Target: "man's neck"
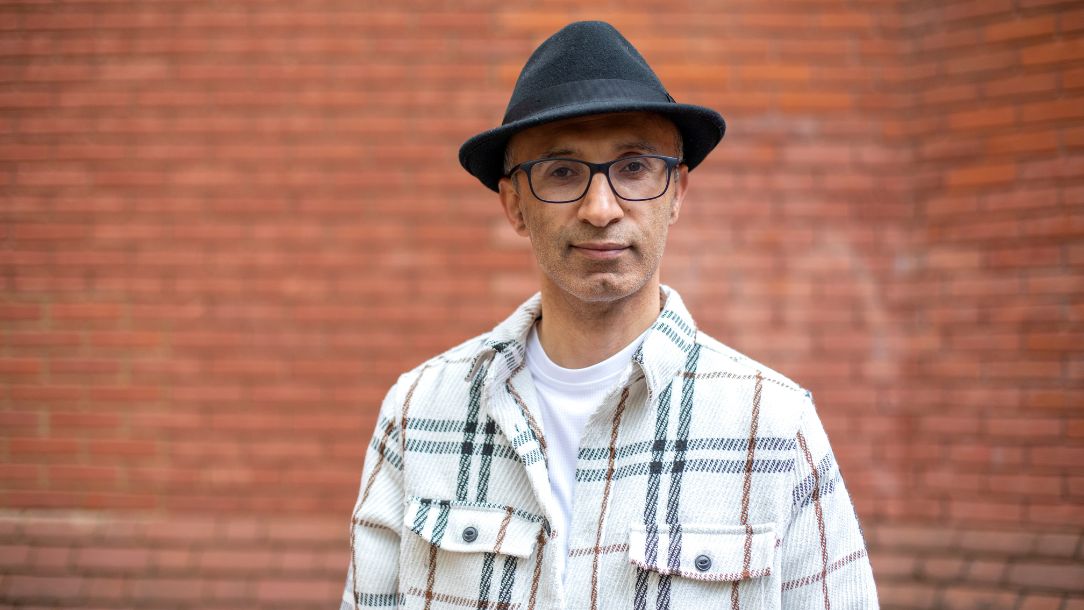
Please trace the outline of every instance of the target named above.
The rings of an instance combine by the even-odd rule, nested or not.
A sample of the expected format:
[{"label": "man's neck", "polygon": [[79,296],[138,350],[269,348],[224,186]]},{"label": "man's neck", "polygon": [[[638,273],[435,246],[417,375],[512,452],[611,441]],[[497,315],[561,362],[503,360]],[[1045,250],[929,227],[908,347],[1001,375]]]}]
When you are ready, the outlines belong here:
[{"label": "man's neck", "polygon": [[573,369],[582,368],[596,364],[619,352],[646,330],[656,319],[661,309],[661,299],[658,280],[651,282],[638,292],[617,301],[600,303],[580,301],[560,290],[542,288],[542,317],[538,329],[539,340],[548,357],[559,366]]}]

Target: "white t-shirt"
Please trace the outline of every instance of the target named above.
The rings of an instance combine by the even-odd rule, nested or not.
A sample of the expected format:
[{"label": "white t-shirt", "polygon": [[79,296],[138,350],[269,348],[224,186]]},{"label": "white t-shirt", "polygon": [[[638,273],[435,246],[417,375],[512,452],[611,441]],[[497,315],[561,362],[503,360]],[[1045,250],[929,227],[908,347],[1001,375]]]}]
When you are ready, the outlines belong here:
[{"label": "white t-shirt", "polygon": [[558,553],[558,569],[563,583],[565,559],[568,555],[575,485],[575,477],[579,447],[587,421],[614,387],[642,340],[643,334],[616,354],[597,364],[582,369],[567,369],[555,364],[544,351],[537,336],[536,325],[530,332],[527,344],[526,364],[532,376],[539,400],[547,449],[549,479],[557,504],[556,521],[553,525],[558,532],[557,542],[562,552]]}]

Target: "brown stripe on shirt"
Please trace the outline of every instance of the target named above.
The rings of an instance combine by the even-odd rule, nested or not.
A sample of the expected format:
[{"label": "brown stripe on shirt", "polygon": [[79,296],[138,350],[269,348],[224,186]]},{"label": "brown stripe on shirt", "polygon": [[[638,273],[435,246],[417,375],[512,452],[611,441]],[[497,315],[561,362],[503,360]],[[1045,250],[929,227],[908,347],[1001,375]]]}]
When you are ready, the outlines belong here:
[{"label": "brown stripe on shirt", "polygon": [[500,525],[496,538],[493,551],[495,553],[500,553],[501,549],[514,509],[512,506],[505,506],[505,516]]},{"label": "brown stripe on shirt", "polygon": [[595,543],[593,548],[591,592],[591,610],[597,610],[598,604],[599,559],[601,552],[601,542],[609,498],[615,470],[616,451],[618,434],[622,416],[626,406],[630,388],[625,387],[623,391],[615,413],[611,431],[610,443],[608,449],[608,463],[600,510]]},{"label": "brown stripe on shirt", "polygon": [[827,582],[828,566],[828,556],[823,511],[820,500],[820,476],[813,458],[808,448],[804,435],[799,431],[796,436],[807,462],[811,469],[813,478],[813,486],[812,497],[815,509],[819,534],[822,559],[822,569],[821,573],[825,610],[830,610],[830,596]]}]

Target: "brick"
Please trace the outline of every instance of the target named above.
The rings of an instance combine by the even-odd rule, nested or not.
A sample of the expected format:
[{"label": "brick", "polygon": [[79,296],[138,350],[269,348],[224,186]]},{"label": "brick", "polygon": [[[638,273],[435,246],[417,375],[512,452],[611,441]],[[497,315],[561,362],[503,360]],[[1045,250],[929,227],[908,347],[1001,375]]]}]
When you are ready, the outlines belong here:
[{"label": "brick", "polygon": [[935,607],[935,602],[937,590],[934,585],[928,583],[908,582],[899,583],[891,582],[878,582],[878,592],[879,602],[886,607],[911,608],[924,608]]},{"label": "brick", "polygon": [[1048,95],[1058,89],[1058,72],[1054,71],[1043,72],[1038,69],[1034,69],[1025,74],[1016,74],[990,79],[983,84],[982,89],[985,96],[989,98],[1006,98],[1017,101],[1026,96]]},{"label": "brick", "polygon": [[923,489],[952,492],[964,491],[977,492],[983,488],[984,482],[982,477],[978,475],[958,472],[951,470],[934,470],[923,473],[921,479]]},{"label": "brick", "polygon": [[1061,596],[1040,594],[1029,594],[1022,598],[1019,605],[1017,606],[1018,610],[1060,610],[1063,598]]},{"label": "brick", "polygon": [[1026,393],[1024,405],[1030,408],[1041,408],[1045,409],[1065,407],[1073,399],[1064,391],[1056,391],[1034,390]]},{"label": "brick", "polygon": [[970,562],[966,574],[966,580],[970,582],[995,584],[1003,582],[1007,566],[1006,562],[993,559],[980,558]]},{"label": "brick", "polygon": [[1024,587],[1049,589],[1068,592],[1081,592],[1084,588],[1084,566],[1072,564],[1044,563],[1033,562],[1021,562],[1009,566],[1008,579],[1010,583]]},{"label": "brick", "polygon": [[51,483],[71,487],[86,488],[90,487],[113,486],[118,482],[120,474],[118,468],[111,467],[53,465],[47,469],[48,476]]},{"label": "brick", "polygon": [[1056,557],[1066,559],[1072,559],[1076,554],[1077,550],[1080,546],[1081,536],[1075,534],[1053,533],[1044,533],[1037,536],[1035,552],[1036,555],[1048,557]]},{"label": "brick", "polygon": [[954,610],[993,608],[1004,608],[1013,607],[1016,599],[1016,593],[1007,591],[994,591],[984,588],[977,588],[966,586],[954,586],[946,589],[941,598],[941,603],[943,608]]},{"label": "brick", "polygon": [[1021,122],[1026,124],[1073,119],[1078,119],[1084,116],[1084,110],[1080,109],[1080,99],[1060,99],[1055,100],[1030,103],[1021,105],[1019,109],[1019,117]]},{"label": "brick", "polygon": [[1031,246],[1025,247],[989,248],[986,260],[989,267],[994,268],[1021,268],[1036,267],[1047,268],[1059,265],[1062,258],[1062,248],[1046,246]]},{"label": "brick", "polygon": [[952,498],[949,502],[949,514],[952,519],[961,522],[980,524],[993,523],[1018,523],[1024,520],[1025,510],[1023,504],[1002,501],[963,499]]},{"label": "brick", "polygon": [[56,320],[86,320],[119,319],[122,315],[123,309],[121,305],[112,303],[88,303],[84,304],[55,304],[50,307],[50,316]]},{"label": "brick", "polygon": [[1074,69],[1062,71],[1060,73],[1062,87],[1066,90],[1075,90],[1084,87],[1084,68],[1080,68],[1078,69]]},{"label": "brick", "polygon": [[0,320],[10,321],[25,320],[36,320],[41,318],[43,310],[41,306],[36,304],[1,303],[0,306]]},{"label": "brick", "polygon": [[[985,133],[985,151],[990,154],[995,155],[1033,152],[1054,151],[1060,146],[1058,132],[1054,130],[1040,130],[1033,126],[1025,131],[1011,130],[992,133]],[[1026,116],[1024,120],[1030,122],[1042,114],[1037,107],[1032,107],[1030,112]]]},{"label": "brick", "polygon": [[1003,164],[990,164],[948,171],[946,177],[946,184],[951,187],[975,187],[1010,182],[1016,178],[1017,171],[1015,165]]},{"label": "brick", "polygon": [[337,590],[341,590],[341,583],[336,583],[334,579],[317,579],[283,578],[272,580],[262,580],[256,583],[256,598],[262,601],[286,601],[301,602],[318,598],[332,598]]},{"label": "brick", "polygon": [[1070,332],[1034,332],[1026,335],[1024,343],[1025,347],[1030,350],[1041,351],[1081,351],[1084,340],[1084,333],[1075,334]]},{"label": "brick", "polygon": [[151,549],[150,565],[163,573],[172,574],[177,572],[190,570],[195,564],[194,558],[195,554],[191,551],[187,549]]},{"label": "brick", "polygon": [[1019,465],[1023,463],[1024,456],[1021,447],[995,445],[989,441],[983,444],[958,443],[949,447],[949,457],[952,461],[967,464],[984,464],[998,467]]},{"label": "brick", "polygon": [[11,570],[24,567],[29,564],[30,546],[23,544],[18,545],[4,544],[0,546],[0,564],[9,574]]},{"label": "brick", "polygon": [[1084,458],[1084,446],[1077,447],[1073,446],[1041,446],[1030,449],[1030,460],[1033,465],[1049,467],[1064,467],[1069,468],[1080,464]]},{"label": "brick", "polygon": [[1045,475],[1033,475],[991,474],[989,478],[989,490],[1002,497],[1019,496],[1032,498],[1046,496],[1056,498],[1062,496],[1063,484],[1061,476]]},{"label": "brick", "polygon": [[993,378],[1025,380],[1054,379],[1063,376],[1063,368],[1061,362],[1054,360],[1047,361],[1034,361],[1020,362],[1016,361],[996,362],[987,362],[982,369]]},{"label": "brick", "polygon": [[1058,418],[1008,418],[990,417],[985,420],[987,433],[992,436],[1015,437],[1024,437],[1029,439],[1056,438],[1063,435],[1064,427],[1063,421]]},{"label": "brick", "polygon": [[200,566],[209,573],[266,571],[270,569],[275,559],[273,553],[257,550],[252,551],[232,550],[208,550],[201,554],[199,560]]},{"label": "brick", "polygon": [[11,378],[12,377],[38,377],[43,369],[42,362],[40,359],[32,358],[0,358],[0,376]]},{"label": "brick", "polygon": [[65,412],[50,412],[49,421],[51,428],[118,428],[121,423],[121,415],[114,413],[99,413]]},{"label": "brick", "polygon": [[1036,17],[997,22],[988,25],[983,28],[983,37],[988,42],[999,42],[1012,41],[1027,38],[1046,36],[1053,34],[1056,28],[1055,15],[1040,15]]},{"label": "brick", "polygon": [[783,93],[779,95],[778,100],[779,107],[786,111],[798,112],[811,111],[811,112],[845,110],[851,109],[854,104],[853,98],[850,94],[827,92],[807,92],[805,93]]},{"label": "brick", "polygon": [[8,442],[10,452],[15,456],[71,455],[77,453],[80,448],[80,442],[75,439],[41,438],[10,438]]},{"label": "brick", "polygon": [[960,131],[974,129],[987,129],[1012,125],[1016,120],[1017,109],[1012,106],[1002,107],[983,108],[975,110],[968,110],[948,115],[948,128],[953,131]]},{"label": "brick", "polygon": [[973,28],[963,28],[943,29],[932,30],[915,40],[915,44],[924,51],[937,51],[942,52],[973,46],[981,41],[980,32]]},{"label": "brick", "polygon": [[130,583],[129,595],[131,599],[149,602],[192,602],[203,598],[204,583],[200,580],[189,578],[178,578],[148,577]]},{"label": "brick", "polygon": [[964,54],[941,61],[945,73],[952,77],[973,77],[981,75],[986,75],[1010,68],[1016,64],[1018,54],[1014,51],[999,50],[995,51],[986,51],[981,54]]},{"label": "brick", "polygon": [[125,579],[117,578],[90,577],[84,579],[84,583],[83,596],[89,599],[97,600],[123,601],[126,597],[127,583]]},{"label": "brick", "polygon": [[60,546],[35,546],[32,550],[27,566],[37,573],[45,573],[56,572],[69,573],[72,567],[72,549]]},{"label": "brick", "polygon": [[932,581],[955,581],[959,579],[963,573],[966,567],[966,563],[964,559],[957,557],[930,557],[921,562],[921,572],[924,577]]},{"label": "brick", "polygon": [[901,525],[891,524],[893,525],[881,525],[877,530],[877,536],[879,547],[887,549],[944,549],[951,548],[954,543],[954,537],[950,528],[935,526]]},{"label": "brick", "polygon": [[95,456],[126,456],[130,457],[153,456],[158,452],[158,445],[155,441],[120,439],[103,439],[99,440],[91,440],[86,444],[89,454]]},{"label": "brick", "polygon": [[1029,66],[1060,62],[1070,62],[1078,59],[1084,55],[1084,41],[1077,39],[1060,40],[1023,48],[1020,52],[1020,60],[1023,65]]},{"label": "brick", "polygon": [[0,481],[8,488],[16,487],[31,488],[37,486],[39,478],[39,467],[35,464],[0,464]]},{"label": "brick", "polygon": [[55,576],[10,574],[5,576],[6,588],[6,595],[13,599],[28,599],[61,600],[69,601],[78,599],[83,582],[81,578],[69,575]]},{"label": "brick", "polygon": [[81,506],[84,496],[81,492],[65,491],[11,490],[5,493],[7,507],[18,509],[65,509],[70,510]]}]

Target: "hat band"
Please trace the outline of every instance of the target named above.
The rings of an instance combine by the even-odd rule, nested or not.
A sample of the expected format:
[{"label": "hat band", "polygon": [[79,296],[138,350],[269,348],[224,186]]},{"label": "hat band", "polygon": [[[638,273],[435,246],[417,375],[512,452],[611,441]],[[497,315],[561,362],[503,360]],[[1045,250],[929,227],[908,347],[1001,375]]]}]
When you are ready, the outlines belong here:
[{"label": "hat band", "polygon": [[557,85],[535,92],[525,99],[508,108],[502,124],[507,124],[527,118],[537,113],[565,106],[604,101],[609,102],[652,102],[657,103],[674,102],[673,98],[661,87],[646,85],[640,82],[618,79],[596,79],[568,82]]}]

